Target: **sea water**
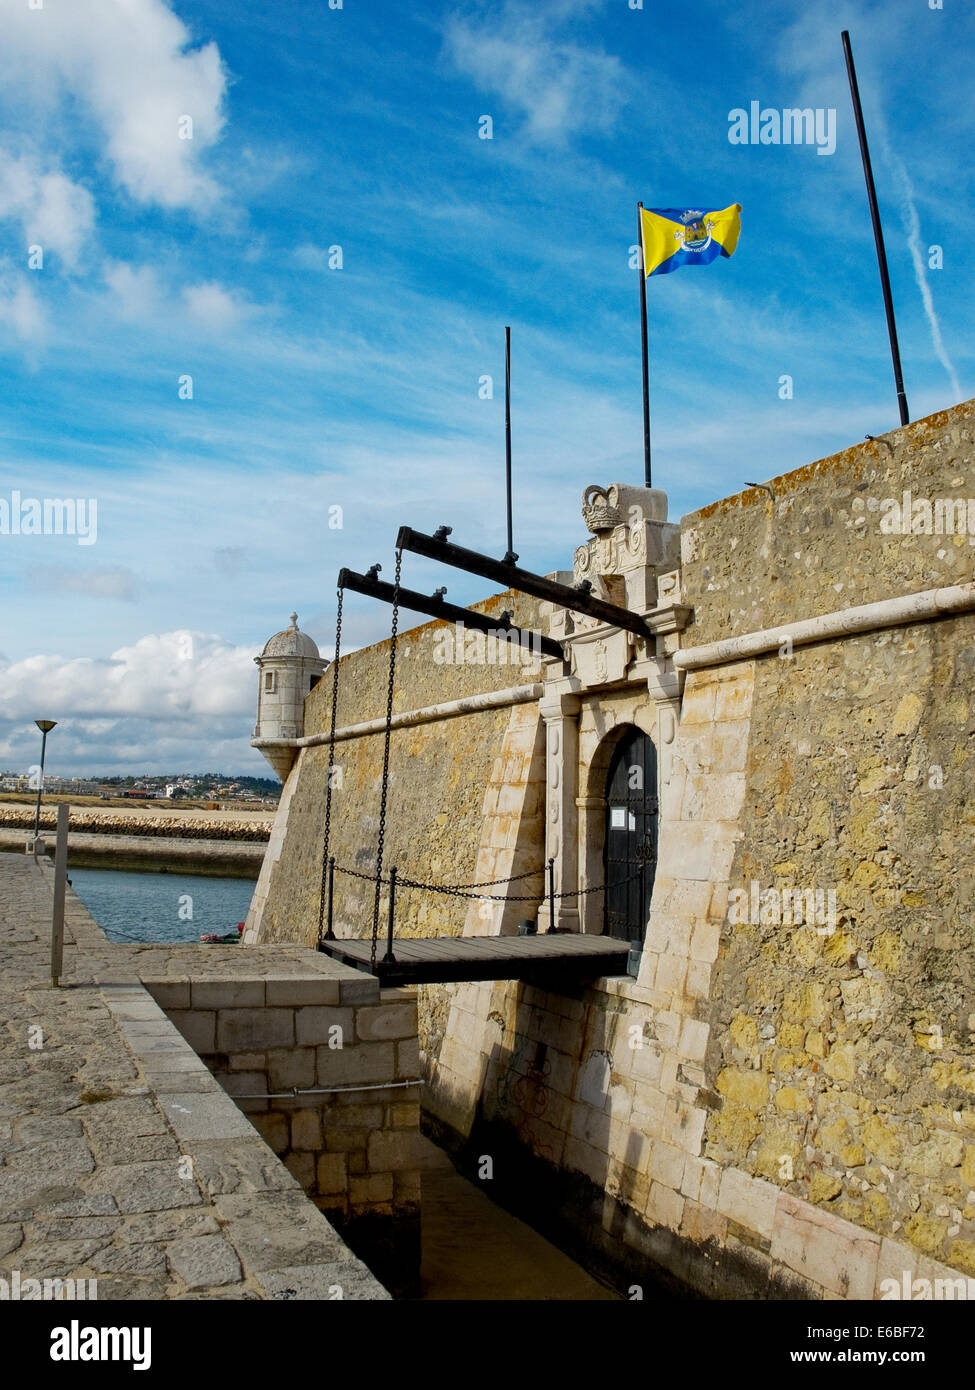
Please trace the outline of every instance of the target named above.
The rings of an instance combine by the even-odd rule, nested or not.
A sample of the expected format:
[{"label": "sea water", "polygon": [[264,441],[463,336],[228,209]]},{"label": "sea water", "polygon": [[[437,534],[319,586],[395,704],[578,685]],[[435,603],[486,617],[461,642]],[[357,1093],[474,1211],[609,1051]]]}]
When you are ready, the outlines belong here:
[{"label": "sea water", "polygon": [[245,920],[255,886],[254,879],[71,867],[68,874],[74,891],[111,940],[164,943],[197,942],[203,933],[234,933],[238,923]]}]

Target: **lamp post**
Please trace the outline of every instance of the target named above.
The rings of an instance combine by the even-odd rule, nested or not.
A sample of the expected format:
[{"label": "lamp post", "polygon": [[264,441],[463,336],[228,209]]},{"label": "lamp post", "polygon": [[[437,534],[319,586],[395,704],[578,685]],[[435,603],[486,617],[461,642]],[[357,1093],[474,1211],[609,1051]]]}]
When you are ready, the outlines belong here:
[{"label": "lamp post", "polygon": [[44,767],[47,735],[55,727],[57,721],[47,720],[36,720],[35,724],[42,733],[42,746],[35,816],[34,835],[35,842],[39,835],[39,822],[43,784]]}]

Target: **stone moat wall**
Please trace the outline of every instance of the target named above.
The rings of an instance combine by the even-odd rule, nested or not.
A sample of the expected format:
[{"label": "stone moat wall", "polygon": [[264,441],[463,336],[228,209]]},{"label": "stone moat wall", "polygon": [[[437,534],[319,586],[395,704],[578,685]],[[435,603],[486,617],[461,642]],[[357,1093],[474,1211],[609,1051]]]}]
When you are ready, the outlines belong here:
[{"label": "stone moat wall", "polygon": [[[932,1278],[975,1271],[975,1103],[972,781],[974,615],[969,612],[792,648],[788,624],[853,606],[972,580],[975,556],[968,534],[926,534],[882,528],[888,503],[975,497],[975,408],[971,402],[835,456],[683,518],[681,600],[695,611],[683,648],[780,625],[783,640],[772,654],[689,672],[662,788],[659,861],[639,979],[598,981],[574,994],[551,994],[513,982],[422,989],[419,1020],[429,1074],[425,1105],[442,1138],[471,1159],[493,1152],[507,1193],[624,1278],[663,1271],[708,1296],[877,1297],[905,1271]],[[393,757],[422,732],[391,799],[414,869],[467,881],[492,834],[490,787],[506,802],[503,836],[541,856],[540,789],[545,775],[533,705],[393,733]],[[302,829],[286,827],[261,939],[307,940],[320,863],[323,749],[302,752],[292,795],[304,805]],[[580,814],[619,720],[659,735],[646,686],[582,693]],[[373,736],[342,753],[353,773],[340,832],[359,842],[374,810],[381,741]],[[401,666],[398,708],[418,707],[454,695],[430,690],[432,662],[416,659]],[[403,906],[411,931],[500,929],[497,913],[481,928],[459,902],[440,919]],[[371,689],[385,661],[382,646],[346,658],[360,685]],[[477,691],[515,683],[507,671],[450,671]],[[371,920],[371,893],[345,903],[342,918],[361,934]],[[507,768],[498,759],[517,722],[524,745],[534,718],[535,743]],[[782,921],[791,891],[824,910],[814,921]],[[306,704],[306,733],[326,728],[325,681]],[[375,701],[339,724],[382,714]],[[418,658],[430,627],[409,635]]]},{"label": "stone moat wall", "polygon": [[420,1261],[419,1062],[415,990],[381,990],[373,978],[274,980],[242,977],[228,980],[161,981],[148,987],[169,1018],[306,1193],[394,1292],[415,1292]]}]

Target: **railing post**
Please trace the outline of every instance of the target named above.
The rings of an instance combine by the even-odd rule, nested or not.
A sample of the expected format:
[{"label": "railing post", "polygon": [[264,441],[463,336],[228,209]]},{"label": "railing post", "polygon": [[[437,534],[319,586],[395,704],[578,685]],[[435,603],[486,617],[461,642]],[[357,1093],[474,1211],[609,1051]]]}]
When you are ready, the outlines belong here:
[{"label": "railing post", "polygon": [[550,924],[547,930],[546,934],[551,933],[556,931],[555,906],[555,883],[554,879],[555,871],[555,858],[551,857],[548,862],[549,886],[549,910],[550,914],[549,919]]},{"label": "railing post", "polygon": [[388,918],[387,931],[387,949],[383,960],[383,964],[395,964],[395,957],[393,951],[393,942],[396,884],[397,878],[397,869],[395,865],[390,868]]},{"label": "railing post", "polygon": [[325,939],[334,941],[335,937],[333,929],[334,872],[335,868],[335,856],[330,856],[328,864],[328,894],[327,917],[327,930],[325,934]]},{"label": "railing post", "polygon": [[51,963],[52,985],[57,988],[63,969],[64,911],[67,869],[67,844],[70,806],[62,803],[57,806],[57,818],[54,889],[52,920]]}]

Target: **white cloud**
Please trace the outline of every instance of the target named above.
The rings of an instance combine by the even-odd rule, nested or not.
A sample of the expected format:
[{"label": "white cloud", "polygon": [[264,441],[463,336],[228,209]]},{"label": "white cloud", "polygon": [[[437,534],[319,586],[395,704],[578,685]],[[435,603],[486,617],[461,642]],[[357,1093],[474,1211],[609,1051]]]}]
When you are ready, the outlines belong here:
[{"label": "white cloud", "polygon": [[178,296],[170,291],[152,266],[144,265],[139,266],[124,262],[110,262],[104,273],[104,279],[111,292],[109,306],[124,320],[145,324],[151,319],[157,330],[167,329],[181,333],[185,331],[185,317],[189,317],[196,325],[218,332],[233,328],[252,312],[254,307],[243,296],[212,281],[184,287]]},{"label": "white cloud", "polygon": [[534,140],[562,142],[576,130],[606,130],[612,127],[628,96],[629,80],[621,60],[596,45],[583,45],[558,38],[554,31],[561,20],[578,17],[593,7],[591,0],[566,0],[539,9],[509,2],[501,13],[480,24],[456,16],[448,23],[445,36],[446,53],[459,70],[487,92],[500,98],[524,116],[526,133]]},{"label": "white cloud", "polygon": [[138,321],[145,320],[156,308],[160,299],[160,288],[155,271],[149,266],[134,267],[124,262],[111,262],[105,271],[105,279],[116,298],[116,306],[123,319]]},{"label": "white cloud", "polygon": [[41,303],[28,277],[29,272],[18,274],[10,270],[9,266],[0,265],[0,324],[9,325],[19,340],[33,349],[42,345],[47,335],[47,323]]},{"label": "white cloud", "polygon": [[205,327],[217,330],[229,328],[238,322],[245,314],[245,307],[239,299],[215,282],[208,282],[183,289],[183,300],[191,317]]},{"label": "white cloud", "polygon": [[0,663],[0,717],[8,719],[34,718],[33,712],[42,706],[60,716],[104,718],[112,715],[155,720],[182,716],[198,718],[241,716],[255,704],[255,647],[234,646],[215,635],[184,631],[176,631],[141,637],[135,644],[117,649],[109,658],[65,658],[55,655],[38,655],[16,662]]},{"label": "white cloud", "polygon": [[46,654],[11,663],[0,658],[0,767],[23,771],[38,759],[38,735],[32,721],[39,716],[58,720],[58,728],[48,743],[48,768],[51,774],[133,771],[219,770],[271,775],[261,757],[249,746],[256,706],[256,669],[252,658],[260,648],[235,646],[212,634],[178,631],[146,636],[104,658],[67,658]]},{"label": "white cloud", "polygon": [[[78,104],[99,128],[116,180],[137,200],[170,208],[207,206],[219,193],[211,177],[200,167],[202,153],[219,138],[224,122],[223,104],[228,82],[217,47],[212,41],[194,49],[189,29],[162,0],[47,0],[41,11],[9,2],[3,5],[3,44],[0,53],[0,77],[8,88],[26,86],[30,95],[56,93]],[[186,116],[192,119],[192,138],[180,138],[180,124]]]},{"label": "white cloud", "polygon": [[0,220],[19,222],[24,238],[24,260],[26,264],[28,245],[40,245],[45,253],[53,249],[69,267],[75,267],[83,243],[90,233],[94,223],[94,203],[87,189],[73,182],[60,172],[42,172],[39,163],[28,155],[16,159],[0,148]]}]

